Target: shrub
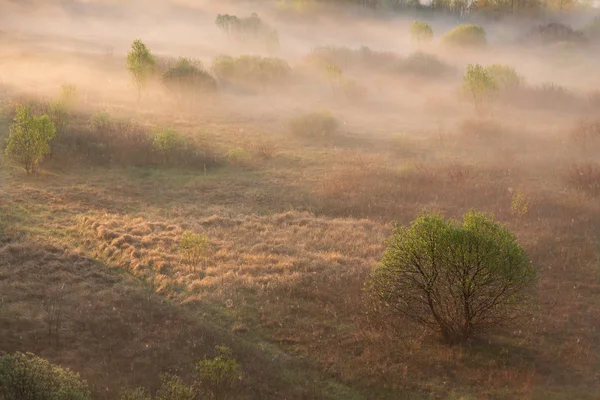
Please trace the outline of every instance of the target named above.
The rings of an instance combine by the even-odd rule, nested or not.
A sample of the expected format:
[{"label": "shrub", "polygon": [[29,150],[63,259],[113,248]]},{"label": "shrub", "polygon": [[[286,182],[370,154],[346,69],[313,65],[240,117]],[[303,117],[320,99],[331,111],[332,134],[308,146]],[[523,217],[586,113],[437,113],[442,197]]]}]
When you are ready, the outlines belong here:
[{"label": "shrub", "polygon": [[523,78],[516,73],[515,69],[507,65],[494,64],[487,67],[486,70],[487,74],[493,79],[498,89],[502,91],[509,91],[517,89],[521,86],[523,82]]},{"label": "shrub", "polygon": [[180,58],[175,65],[168,69],[162,76],[163,83],[174,95],[178,101],[182,101],[186,98],[195,99],[201,93],[216,91],[217,86],[216,80],[207,72],[202,69],[202,65],[198,62],[185,58]]},{"label": "shrub", "polygon": [[223,30],[230,38],[234,38],[238,40],[244,41],[249,39],[254,40],[263,40],[268,49],[273,49],[279,45],[279,36],[277,31],[271,28],[261,20],[259,16],[254,12],[250,17],[243,18],[239,18],[235,15],[221,14],[218,15],[215,22],[217,26]]},{"label": "shrub", "polygon": [[559,23],[553,22],[543,25],[537,26],[529,32],[527,39],[532,41],[539,42],[543,44],[548,44],[566,42],[582,43],[586,40],[583,32],[574,30],[570,26]]},{"label": "shrub", "polygon": [[474,25],[461,25],[446,34],[442,37],[442,43],[448,46],[455,47],[476,48],[485,46],[487,44],[486,33],[482,27]]},{"label": "shrub", "polygon": [[152,400],[151,395],[143,388],[137,388],[130,390],[126,391],[121,395],[120,400]]},{"label": "shrub", "polygon": [[600,164],[596,163],[573,163],[568,172],[568,180],[573,187],[594,194],[600,193]]},{"label": "shrub", "polygon": [[338,127],[338,123],[335,117],[329,111],[324,111],[320,112],[314,112],[297,117],[291,120],[290,125],[291,130],[294,135],[312,138],[328,137],[335,133]]},{"label": "shrub", "polygon": [[196,394],[193,387],[186,385],[180,377],[168,374],[163,374],[161,377],[161,385],[155,396],[155,400],[193,400],[197,399]]},{"label": "shrub", "polygon": [[156,153],[158,153],[164,164],[165,163],[171,163],[185,147],[186,143],[185,138],[175,131],[167,129],[162,129],[154,134],[151,139],[152,147]]},{"label": "shrub", "polygon": [[99,132],[106,132],[110,130],[112,126],[112,121],[110,115],[106,112],[97,112],[92,116],[91,121],[91,127],[94,131]]},{"label": "shrub", "polygon": [[38,165],[50,151],[50,142],[55,138],[56,129],[48,116],[35,117],[29,107],[22,106],[18,106],[14,122],[10,128],[10,133],[7,141],[6,154],[14,161],[20,165],[26,170],[27,174],[31,174],[36,169]]},{"label": "shrub", "polygon": [[433,39],[433,31],[431,27],[428,23],[421,21],[414,21],[410,27],[410,36],[411,40],[419,45],[422,43],[429,42]]},{"label": "shrub", "polygon": [[530,203],[529,197],[518,189],[512,196],[511,205],[511,213],[513,217],[520,218],[524,217],[529,211]]},{"label": "shrub", "polygon": [[480,109],[486,102],[490,100],[497,90],[497,86],[494,80],[487,70],[480,65],[473,65],[469,64],[466,72],[463,78],[462,83],[463,93],[471,99],[477,109]]},{"label": "shrub", "polygon": [[69,114],[69,108],[66,101],[62,100],[55,100],[50,103],[48,109],[48,115],[55,127],[57,135],[60,135],[66,132],[69,124],[70,115]]},{"label": "shrub", "polygon": [[234,165],[244,167],[249,165],[252,159],[251,155],[247,150],[242,147],[234,147],[228,150],[227,157],[230,163]]},{"label": "shrub", "polygon": [[233,388],[235,381],[241,377],[241,369],[237,361],[232,357],[231,350],[224,346],[216,346],[219,355],[212,360],[206,359],[199,362],[196,367],[199,385],[211,398],[221,400],[227,399]]},{"label": "shrub", "polygon": [[289,76],[291,70],[286,61],[277,58],[243,55],[237,58],[233,58],[229,56],[220,56],[215,59],[213,63],[212,70],[219,80],[223,83],[235,84],[236,83],[253,84],[258,83],[264,87],[265,85],[280,82]]},{"label": "shrub", "polygon": [[252,146],[255,153],[260,157],[266,160],[273,158],[275,155],[278,147],[277,144],[271,141],[258,141]]},{"label": "shrub", "polygon": [[205,259],[207,252],[209,243],[208,236],[196,234],[190,231],[185,231],[178,246],[179,252],[184,261],[192,265],[197,265]]},{"label": "shrub", "polygon": [[127,66],[135,85],[138,90],[138,102],[140,101],[142,92],[150,79],[153,75],[156,69],[156,60],[155,58],[145,44],[139,40],[135,40],[132,45],[131,50],[127,56]]},{"label": "shrub", "polygon": [[440,60],[439,58],[434,55],[421,52],[414,52],[404,59],[398,61],[394,70],[395,73],[410,74],[431,77],[442,77],[447,76],[455,72],[454,68]]},{"label": "shrub", "polygon": [[0,397],[4,400],[87,400],[92,398],[86,382],[80,379],[79,374],[55,365],[31,353],[22,353],[18,352],[11,355],[7,355],[0,358]]},{"label": "shrub", "polygon": [[515,235],[494,221],[490,215],[472,211],[465,215],[462,224],[452,220],[447,220],[437,214],[424,213],[413,222],[410,227],[396,227],[388,241],[388,247],[384,254],[381,264],[375,268],[366,286],[376,308],[390,318],[401,316],[441,334],[446,342],[455,343],[471,338],[477,334],[507,322],[520,315],[519,311],[530,299],[530,289],[536,276],[526,253],[518,243]]}]

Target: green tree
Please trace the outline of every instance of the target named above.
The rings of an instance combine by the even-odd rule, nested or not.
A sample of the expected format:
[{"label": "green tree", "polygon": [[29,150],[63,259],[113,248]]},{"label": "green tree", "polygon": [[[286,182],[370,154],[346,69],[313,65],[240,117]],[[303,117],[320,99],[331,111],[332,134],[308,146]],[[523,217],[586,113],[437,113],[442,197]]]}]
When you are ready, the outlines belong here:
[{"label": "green tree", "polygon": [[493,96],[496,93],[498,88],[495,81],[487,70],[479,64],[475,65],[468,64],[467,70],[463,78],[462,83],[463,93],[471,99],[478,110],[480,110]]},{"label": "green tree", "polygon": [[0,399],[5,400],[91,400],[91,394],[85,381],[80,379],[79,374],[52,364],[46,360],[31,353],[22,353],[18,352],[11,355],[7,355],[0,358]]},{"label": "green tree", "polygon": [[50,151],[50,142],[55,138],[56,129],[50,118],[46,115],[35,117],[29,107],[20,105],[17,109],[16,115],[13,123],[10,128],[10,132],[7,143],[6,154],[14,161],[20,165],[26,170],[27,174],[34,172],[38,165]]},{"label": "green tree", "polygon": [[410,27],[410,39],[418,45],[425,42],[430,42],[433,38],[433,31],[431,27],[428,23],[421,21],[414,21]]},{"label": "green tree", "polygon": [[127,56],[127,67],[133,79],[135,85],[138,91],[138,104],[141,99],[142,92],[153,75],[156,69],[156,60],[150,51],[143,42],[139,40],[135,40],[132,45],[131,50]]},{"label": "green tree", "polygon": [[494,64],[487,67],[486,70],[487,74],[493,79],[499,91],[508,91],[518,89],[523,83],[524,79],[519,75],[517,73],[514,68],[508,65]]},{"label": "green tree", "polygon": [[381,263],[374,270],[367,284],[367,288],[376,310],[391,318],[402,316],[439,333],[449,343],[464,341],[479,333],[506,323],[521,315],[522,308],[531,300],[531,290],[536,274],[524,249],[519,245],[515,236],[506,227],[495,223],[491,215],[472,211],[464,216],[462,223],[444,218],[438,214],[424,213],[413,222],[410,227],[396,227],[387,242],[388,246]]},{"label": "green tree", "polygon": [[486,32],[482,27],[470,24],[468,25],[461,25],[446,34],[442,37],[442,43],[447,46],[453,47],[476,48],[485,46],[487,43]]},{"label": "green tree", "polygon": [[235,381],[241,378],[241,369],[239,364],[232,356],[231,350],[227,347],[223,346],[216,347],[220,354],[213,359],[206,359],[199,362],[196,367],[197,373],[197,377],[200,388],[212,399],[217,400],[226,400],[232,391]]}]

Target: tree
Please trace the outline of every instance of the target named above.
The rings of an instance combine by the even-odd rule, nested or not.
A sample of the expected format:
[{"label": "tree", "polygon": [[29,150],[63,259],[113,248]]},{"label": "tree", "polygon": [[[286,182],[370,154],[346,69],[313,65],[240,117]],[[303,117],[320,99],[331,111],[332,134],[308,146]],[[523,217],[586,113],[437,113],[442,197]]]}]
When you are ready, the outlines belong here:
[{"label": "tree", "polygon": [[506,227],[496,223],[491,215],[472,211],[464,216],[462,223],[444,219],[440,214],[424,213],[413,222],[410,227],[396,227],[387,242],[388,246],[381,263],[374,269],[366,287],[377,310],[392,318],[402,316],[441,334],[447,343],[456,343],[468,339],[479,333],[508,322],[521,315],[520,311],[531,299],[531,290],[536,274],[525,251],[518,243],[516,237]]},{"label": "tree", "polygon": [[162,79],[165,86],[172,92],[179,102],[188,99],[195,100],[200,93],[213,92],[217,90],[217,84],[215,79],[207,72],[203,70],[200,62],[185,58],[180,58],[173,67],[164,72]]},{"label": "tree", "polygon": [[419,45],[423,42],[430,42],[433,38],[433,31],[431,27],[428,23],[421,21],[414,21],[410,27],[410,36],[411,40]]},{"label": "tree", "polygon": [[80,379],[79,374],[52,364],[46,360],[31,353],[22,353],[18,352],[12,355],[7,355],[0,358],[0,399],[5,400],[91,400],[91,394],[85,381]]},{"label": "tree", "polygon": [[463,77],[462,85],[464,94],[471,98],[476,108],[480,110],[484,105],[497,91],[497,85],[496,83],[490,74],[485,68],[478,64],[474,65],[469,64],[467,67],[467,71]]},{"label": "tree", "polygon": [[50,143],[54,138],[56,133],[56,129],[50,118],[46,115],[35,117],[32,112],[30,107],[19,105],[13,123],[10,128],[10,134],[7,142],[6,153],[9,157],[24,168],[28,174],[34,172],[38,165],[50,151]]},{"label": "tree", "polygon": [[487,74],[492,78],[498,90],[503,91],[509,91],[517,89],[523,84],[524,79],[519,75],[517,73],[514,68],[507,65],[495,64],[487,67],[486,70]]},{"label": "tree", "polygon": [[201,389],[209,395],[211,399],[218,400],[226,400],[233,387],[235,380],[241,378],[241,369],[239,364],[232,356],[231,350],[225,346],[217,346],[216,348],[220,354],[213,359],[206,359],[199,362],[196,367],[198,383]]},{"label": "tree", "polygon": [[470,24],[468,25],[461,25],[446,34],[442,37],[442,43],[447,46],[454,47],[475,48],[484,47],[487,43],[486,31],[480,26]]},{"label": "tree", "polygon": [[127,56],[127,67],[132,76],[135,85],[138,90],[138,103],[140,102],[143,89],[145,88],[148,82],[153,75],[156,69],[156,60],[155,58],[145,44],[139,40],[135,40],[132,45],[131,50]]}]

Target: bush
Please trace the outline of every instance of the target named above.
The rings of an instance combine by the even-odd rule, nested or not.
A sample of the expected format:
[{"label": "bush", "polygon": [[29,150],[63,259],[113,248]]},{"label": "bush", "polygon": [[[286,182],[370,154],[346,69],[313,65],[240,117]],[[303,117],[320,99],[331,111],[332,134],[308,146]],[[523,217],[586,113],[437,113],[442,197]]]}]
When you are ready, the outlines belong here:
[{"label": "bush", "polygon": [[516,73],[515,69],[507,65],[494,64],[487,67],[486,70],[487,74],[493,79],[498,89],[502,91],[511,91],[520,88],[523,82],[523,78]]},{"label": "bush", "polygon": [[297,117],[291,120],[290,125],[291,130],[294,135],[311,138],[318,138],[331,136],[338,129],[338,123],[335,117],[329,111],[324,111],[320,112],[314,112]]},{"label": "bush", "polygon": [[201,63],[185,58],[180,58],[175,65],[168,69],[162,76],[162,80],[165,86],[173,93],[177,100],[182,102],[185,98],[195,100],[199,94],[209,92],[214,92],[217,87],[216,80],[208,73],[202,69]]},{"label": "bush", "polygon": [[249,165],[251,161],[252,157],[248,151],[242,147],[234,147],[228,150],[227,157],[229,162],[236,166],[245,167]]},{"label": "bush", "polygon": [[79,374],[55,365],[31,353],[22,353],[18,352],[12,355],[7,355],[0,358],[0,399],[5,400],[87,400],[92,398],[86,382],[80,379]]},{"label": "bush", "polygon": [[379,266],[375,268],[367,284],[367,289],[377,310],[390,319],[401,316],[441,334],[445,341],[452,343],[464,341],[479,333],[503,324],[520,315],[521,308],[530,300],[530,291],[536,276],[526,253],[518,243],[515,235],[494,221],[490,215],[471,211],[465,215],[462,224],[435,214],[424,213],[408,227],[397,226],[388,240],[388,247]]},{"label": "bush", "polygon": [[241,369],[237,361],[232,357],[231,350],[224,346],[218,346],[216,347],[220,354],[212,360],[206,359],[199,362],[196,367],[199,385],[211,398],[221,400],[227,399],[233,388],[236,380],[241,378]]},{"label": "bush", "polygon": [[168,374],[161,375],[161,385],[155,396],[155,400],[193,400],[197,399],[196,394],[193,387],[186,385],[180,377]]},{"label": "bush", "polygon": [[528,35],[527,39],[531,41],[538,42],[545,44],[549,44],[565,42],[582,43],[586,41],[584,34],[580,31],[573,30],[570,26],[555,22],[544,25],[541,25],[531,30]]},{"label": "bush", "polygon": [[14,122],[10,128],[10,133],[7,141],[6,154],[14,161],[20,165],[26,170],[27,174],[31,174],[36,169],[38,165],[50,151],[50,142],[55,138],[56,129],[50,118],[46,115],[38,117],[34,116],[30,108],[25,106],[18,106]]},{"label": "bush", "polygon": [[455,73],[455,69],[442,61],[434,55],[421,52],[414,52],[404,59],[398,61],[397,65],[394,69],[394,73],[409,74],[430,77],[443,77]]},{"label": "bush", "polygon": [[430,42],[433,38],[433,31],[431,27],[428,23],[421,21],[414,21],[410,27],[410,36],[411,40],[419,45],[422,43]]},{"label": "bush", "polygon": [[120,400],[152,400],[151,395],[143,388],[137,388],[130,390],[126,391],[121,395]]},{"label": "bush", "polygon": [[286,61],[277,58],[243,55],[237,58],[233,58],[229,56],[219,56],[213,62],[212,71],[222,83],[229,84],[248,84],[252,85],[257,83],[264,87],[266,85],[281,82],[290,75],[291,70]]},{"label": "bush", "polygon": [[461,25],[446,34],[442,37],[442,44],[453,47],[477,48],[485,46],[487,44],[486,33],[482,27],[474,25]]},{"label": "bush", "polygon": [[463,88],[463,93],[472,100],[476,108],[480,109],[486,102],[490,100],[497,90],[497,86],[496,83],[488,71],[479,64],[475,65],[469,64],[466,72],[463,78],[462,86]]},{"label": "bush", "polygon": [[179,252],[183,260],[192,265],[197,265],[204,261],[208,250],[209,240],[206,235],[199,235],[189,231],[185,231],[182,236],[182,238],[178,246]]},{"label": "bush", "polygon": [[167,164],[172,163],[181,152],[185,149],[186,145],[185,138],[175,131],[167,129],[163,129],[155,133],[152,137],[151,141],[153,150],[159,155],[163,163]]},{"label": "bush", "polygon": [[245,41],[249,39],[254,40],[262,40],[268,49],[273,49],[279,46],[279,36],[277,31],[271,28],[261,20],[257,14],[253,13],[250,17],[240,18],[234,15],[223,14],[219,14],[216,19],[215,23],[220,28],[230,37],[238,40]]},{"label": "bush", "polygon": [[571,185],[578,189],[592,194],[596,194],[600,193],[600,164],[596,163],[573,163],[568,172],[568,180]]},{"label": "bush", "polygon": [[139,40],[135,40],[132,45],[131,50],[127,56],[127,67],[133,79],[134,84],[138,90],[138,102],[140,101],[142,92],[150,79],[153,75],[156,69],[156,60],[155,58],[145,44]]},{"label": "bush", "polygon": [[97,112],[92,116],[91,121],[91,127],[93,131],[100,132],[107,132],[111,130],[112,126],[112,121],[110,115],[106,112]]}]

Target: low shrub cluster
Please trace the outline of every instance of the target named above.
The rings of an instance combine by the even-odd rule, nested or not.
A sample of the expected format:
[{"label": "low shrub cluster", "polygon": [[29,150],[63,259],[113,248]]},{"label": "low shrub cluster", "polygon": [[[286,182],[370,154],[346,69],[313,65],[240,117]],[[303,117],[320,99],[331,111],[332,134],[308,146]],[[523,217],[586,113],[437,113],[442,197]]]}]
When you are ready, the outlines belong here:
[{"label": "low shrub cluster", "polygon": [[198,61],[186,58],[179,58],[174,64],[166,68],[162,76],[163,83],[176,99],[180,103],[186,100],[196,101],[199,97],[208,93],[216,92],[217,86],[217,82],[210,74],[203,69],[202,64]]},{"label": "low shrub cluster", "polygon": [[468,25],[460,25],[444,35],[441,40],[443,45],[456,48],[479,48],[484,47],[487,43],[486,31],[480,26],[470,24]]},{"label": "low shrub cluster", "polygon": [[290,125],[291,132],[295,135],[302,137],[304,137],[316,139],[329,137],[335,133],[338,127],[338,123],[335,117],[329,111],[323,111],[319,112],[314,112],[299,116],[291,120]]},{"label": "low shrub cluster", "polygon": [[221,83],[227,85],[262,86],[263,88],[267,85],[281,83],[289,77],[291,73],[291,69],[287,62],[279,58],[255,56],[251,55],[243,55],[236,58],[228,56],[219,56],[213,61],[212,70]]}]

